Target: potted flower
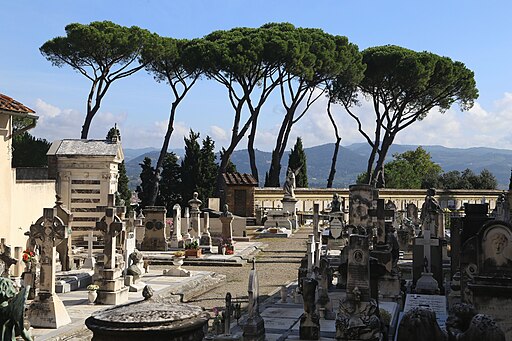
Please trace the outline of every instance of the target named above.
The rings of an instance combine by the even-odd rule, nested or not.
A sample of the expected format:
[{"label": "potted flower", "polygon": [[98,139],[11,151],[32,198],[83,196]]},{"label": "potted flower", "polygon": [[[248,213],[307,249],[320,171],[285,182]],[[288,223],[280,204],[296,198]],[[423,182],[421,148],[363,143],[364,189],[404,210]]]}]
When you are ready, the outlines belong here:
[{"label": "potted flower", "polygon": [[87,286],[88,294],[88,298],[89,304],[94,304],[95,301],[97,297],[97,291],[99,288],[99,286],[95,284],[91,284]]},{"label": "potted flower", "polygon": [[193,240],[195,241],[187,243],[185,245],[185,256],[188,257],[200,258],[202,255],[201,249],[197,240]]},{"label": "potted flower", "polygon": [[32,264],[35,260],[35,256],[34,252],[27,249],[28,250],[24,250],[22,254],[22,261],[24,262],[28,272],[29,270],[30,272]]}]

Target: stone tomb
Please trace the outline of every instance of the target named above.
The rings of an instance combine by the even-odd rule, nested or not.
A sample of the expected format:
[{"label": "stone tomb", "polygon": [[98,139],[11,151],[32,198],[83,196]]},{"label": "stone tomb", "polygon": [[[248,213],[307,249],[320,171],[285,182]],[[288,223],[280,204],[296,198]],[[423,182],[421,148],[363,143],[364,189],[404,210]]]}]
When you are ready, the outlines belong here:
[{"label": "stone tomb", "polygon": [[183,238],[181,230],[182,226],[181,225],[181,207],[178,203],[173,206],[173,233],[171,237],[170,245],[172,248],[176,248],[183,247]]},{"label": "stone tomb", "polygon": [[473,304],[479,313],[492,316],[505,333],[508,340],[512,340],[512,288],[512,226],[509,222],[497,221],[490,221],[483,225],[477,235],[467,240],[462,247],[461,258],[461,292],[463,302]]},{"label": "stone tomb", "polygon": [[202,201],[198,199],[198,194],[199,193],[195,192],[193,194],[193,198],[188,201],[188,203],[190,207],[190,224],[191,236],[198,239],[201,238],[201,231],[200,212],[201,214],[200,208]]},{"label": "stone tomb", "polygon": [[145,233],[144,238],[141,244],[141,250],[148,251],[167,251],[166,217],[166,210],[164,206],[151,206],[144,209],[145,223]]},{"label": "stone tomb", "polygon": [[55,293],[56,261],[56,247],[68,237],[68,229],[57,215],[57,207],[44,209],[43,217],[39,218],[30,228],[30,236],[31,240],[35,241],[40,250],[40,285],[38,295],[29,307],[28,314],[28,319],[33,327],[46,328],[58,328],[71,322],[70,318],[61,300]]}]

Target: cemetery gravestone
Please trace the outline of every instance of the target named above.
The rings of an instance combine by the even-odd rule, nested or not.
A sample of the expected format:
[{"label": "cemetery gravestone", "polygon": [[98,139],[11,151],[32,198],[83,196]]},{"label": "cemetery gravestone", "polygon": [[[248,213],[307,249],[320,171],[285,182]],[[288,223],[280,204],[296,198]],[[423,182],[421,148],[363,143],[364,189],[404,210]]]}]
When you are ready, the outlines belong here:
[{"label": "cemetery gravestone", "polygon": [[[102,304],[119,304],[125,302],[128,298],[128,288],[124,286],[124,280],[122,277],[122,270],[116,262],[116,238],[125,228],[124,224],[119,217],[115,214],[116,208],[112,206],[114,201],[113,195],[109,195],[109,207],[107,207],[105,216],[101,221],[96,223],[96,228],[104,234],[104,241],[103,262],[96,264],[93,280],[100,285],[96,302]],[[120,256],[122,262],[122,256]]]},{"label": "cemetery gravestone", "polygon": [[210,212],[203,212],[204,225],[203,223],[204,230],[200,240],[201,249],[202,248],[204,253],[211,253],[212,247],[212,240],[210,232],[209,213]]},{"label": "cemetery gravestone", "polygon": [[0,277],[10,278],[10,267],[18,262],[17,259],[11,257],[11,246],[5,244],[5,240],[3,237],[0,241]]},{"label": "cemetery gravestone", "polygon": [[253,260],[253,267],[249,274],[248,293],[249,304],[248,307],[248,318],[243,328],[243,334],[244,340],[251,341],[261,341],[265,340],[265,328],[263,319],[260,315],[259,308],[259,283],[258,278],[257,271],[255,267],[255,260]]},{"label": "cemetery gravestone", "polygon": [[319,316],[316,311],[316,299],[315,295],[318,282],[312,278],[304,278],[302,282],[302,293],[304,304],[304,313],[301,315],[299,329],[299,333],[300,339],[305,340],[318,340],[320,336],[320,321]]},{"label": "cemetery gravestone", "polygon": [[224,242],[225,241],[232,240],[233,234],[232,222],[234,218],[233,217],[232,213],[228,211],[229,207],[225,203],[223,211],[220,216],[220,220],[222,224],[222,232],[221,236]]},{"label": "cemetery gravestone", "polygon": [[351,225],[364,227],[365,228],[371,225],[371,220],[369,212],[372,208],[373,203],[373,187],[366,185],[351,185],[349,188],[350,193],[349,196],[349,222]]},{"label": "cemetery gravestone", "polygon": [[[370,285],[369,244],[368,237],[363,235],[352,235],[349,237],[348,254],[347,284],[346,297],[340,301],[339,311],[336,320],[336,339],[347,340],[380,340],[382,335],[380,330],[381,326],[377,302],[370,298]],[[352,322],[357,320],[357,324]]]},{"label": "cemetery gravestone", "polygon": [[30,227],[30,238],[35,241],[40,249],[40,286],[38,296],[32,303],[29,308],[28,317],[32,326],[43,328],[58,328],[71,322],[71,320],[60,298],[55,293],[55,283],[56,247],[68,237],[68,229],[57,215],[57,208],[44,208],[43,217],[39,218],[37,222]]},{"label": "cemetery gravestone", "polygon": [[141,245],[141,250],[152,251],[167,251],[166,220],[166,210],[164,206],[152,206],[144,208],[145,224],[145,233],[144,238]]},{"label": "cemetery gravestone", "polygon": [[190,222],[191,236],[195,238],[201,238],[200,214],[201,212],[199,208],[202,203],[202,201],[198,199],[198,193],[194,191],[192,199],[188,201],[188,203],[190,207]]},{"label": "cemetery gravestone", "polygon": [[98,240],[98,238],[94,236],[93,231],[89,231],[87,236],[86,236],[82,239],[88,243],[88,255],[86,259],[83,264],[83,268],[91,269],[95,269],[94,268],[96,261],[95,257],[93,255],[93,242]]},{"label": "cemetery gravestone", "polygon": [[178,248],[183,246],[183,239],[181,231],[181,207],[178,203],[173,206],[173,221],[174,231],[171,238],[171,247],[176,248]]},{"label": "cemetery gravestone", "polygon": [[505,333],[507,340],[512,338],[512,322],[510,318],[512,311],[512,225],[506,222],[498,221],[490,221],[483,225],[477,235],[467,240],[462,249],[461,256],[461,293],[464,302],[473,304],[478,312],[492,316]]}]

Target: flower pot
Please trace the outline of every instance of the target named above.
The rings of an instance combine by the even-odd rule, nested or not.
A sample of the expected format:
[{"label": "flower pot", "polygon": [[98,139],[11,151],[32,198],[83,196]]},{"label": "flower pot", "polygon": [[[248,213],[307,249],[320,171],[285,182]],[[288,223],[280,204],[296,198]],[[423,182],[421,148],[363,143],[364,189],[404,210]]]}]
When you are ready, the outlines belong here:
[{"label": "flower pot", "polygon": [[185,257],[184,256],[180,256],[176,257],[176,256],[172,258],[173,265],[177,266],[177,268],[181,268],[182,264],[183,265]]},{"label": "flower pot", "polygon": [[95,301],[98,295],[96,290],[89,290],[88,293],[88,298],[89,304],[94,304]]},{"label": "flower pot", "polygon": [[201,249],[186,249],[185,251],[185,255],[188,259],[188,257],[193,258],[198,258],[202,257],[202,254]]}]

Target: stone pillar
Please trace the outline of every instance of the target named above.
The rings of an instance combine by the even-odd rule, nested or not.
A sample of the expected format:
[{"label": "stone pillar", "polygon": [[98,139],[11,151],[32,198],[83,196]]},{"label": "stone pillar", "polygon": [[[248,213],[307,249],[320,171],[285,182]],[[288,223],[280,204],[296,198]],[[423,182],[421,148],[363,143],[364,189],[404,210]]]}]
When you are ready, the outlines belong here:
[{"label": "stone pillar", "polygon": [[243,327],[243,337],[244,341],[258,341],[265,340],[265,330],[264,321],[259,312],[259,283],[256,269],[255,268],[255,262],[253,259],[253,268],[250,272],[249,276],[248,293],[249,304],[248,309],[248,318],[246,322]]},{"label": "stone pillar", "polygon": [[318,283],[315,279],[309,278],[305,278],[303,281],[303,289],[304,311],[300,319],[299,334],[299,338],[302,340],[318,340],[320,337],[320,325],[319,316],[316,311],[316,288]]},{"label": "stone pillar", "polygon": [[188,242],[191,240],[190,229],[190,212],[189,207],[185,207],[184,217],[185,223],[185,229],[186,231],[184,235],[183,233],[183,239],[186,241],[184,242]]},{"label": "stone pillar", "polygon": [[226,204],[223,212],[220,217],[220,220],[222,224],[222,235],[221,235],[224,242],[233,240],[232,239],[233,232],[232,229],[232,222],[234,218],[231,212],[228,211],[227,204]]},{"label": "stone pillar", "polygon": [[200,217],[201,210],[200,212],[200,206],[202,203],[202,201],[198,199],[198,193],[194,191],[192,199],[188,201],[188,203],[190,207],[190,226],[192,237],[196,238],[200,238],[201,236]]},{"label": "stone pillar", "polygon": [[171,238],[171,247],[174,248],[179,248],[184,243],[182,242],[183,238],[181,230],[181,208],[179,204],[175,204],[173,207],[173,221],[174,231]]},{"label": "stone pillar", "polygon": [[200,242],[201,247],[205,253],[210,253],[212,248],[212,240],[210,232],[209,217],[209,213],[207,212],[203,212],[204,226],[203,225],[204,228],[203,233],[201,237]]}]

